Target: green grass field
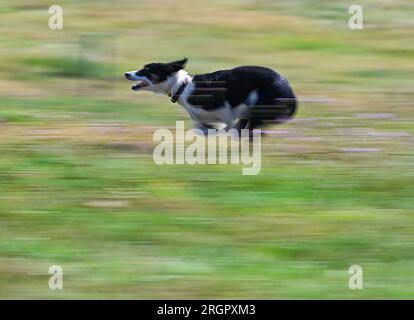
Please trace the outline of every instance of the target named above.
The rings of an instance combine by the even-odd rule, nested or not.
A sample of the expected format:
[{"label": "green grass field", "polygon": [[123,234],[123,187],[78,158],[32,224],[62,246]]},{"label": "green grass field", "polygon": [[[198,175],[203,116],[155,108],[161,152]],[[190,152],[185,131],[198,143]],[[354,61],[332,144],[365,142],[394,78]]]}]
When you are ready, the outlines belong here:
[{"label": "green grass field", "polygon": [[[18,1],[2,1],[0,32],[0,298],[71,299],[253,298],[260,299],[348,299],[414,299],[414,44],[413,1],[358,1],[364,7],[364,30],[348,30],[350,1],[197,1],[91,1],[69,0],[61,3],[64,11],[64,30],[48,30],[50,0]],[[152,133],[158,128],[175,126],[175,121],[182,120],[191,128],[189,116],[165,97],[131,91],[122,74],[151,61],[169,61],[188,56],[188,71],[195,74],[247,64],[258,64],[273,67],[288,77],[302,102],[295,120],[273,128],[273,132],[263,139],[262,170],[258,176],[241,176],[241,165],[154,165]],[[355,263],[364,269],[364,290],[348,289],[348,268]],[[64,290],[50,290],[48,268],[55,263],[64,270]]]}]

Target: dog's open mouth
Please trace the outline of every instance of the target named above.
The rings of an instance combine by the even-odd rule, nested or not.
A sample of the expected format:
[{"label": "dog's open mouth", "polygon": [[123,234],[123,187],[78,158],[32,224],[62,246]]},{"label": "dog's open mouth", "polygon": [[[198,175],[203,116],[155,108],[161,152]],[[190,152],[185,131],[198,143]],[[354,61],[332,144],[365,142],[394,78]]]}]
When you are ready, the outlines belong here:
[{"label": "dog's open mouth", "polygon": [[137,82],[132,86],[132,90],[139,90],[141,88],[145,87],[149,85],[150,84],[145,81],[142,80]]}]

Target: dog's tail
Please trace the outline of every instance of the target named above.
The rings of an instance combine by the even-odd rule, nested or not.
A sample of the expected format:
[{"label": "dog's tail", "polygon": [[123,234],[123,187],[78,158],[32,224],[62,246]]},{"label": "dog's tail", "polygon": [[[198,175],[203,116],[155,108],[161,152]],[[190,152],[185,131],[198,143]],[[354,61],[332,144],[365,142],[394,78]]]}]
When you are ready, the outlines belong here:
[{"label": "dog's tail", "polygon": [[298,104],[296,96],[292,94],[291,96],[282,98],[276,98],[275,101],[275,105],[277,106],[278,116],[286,118],[293,118],[297,111],[297,108]]},{"label": "dog's tail", "polygon": [[292,88],[287,80],[288,79],[283,79],[284,81],[283,80],[281,84],[282,86],[282,90],[283,94],[281,98],[277,98],[277,105],[280,106],[280,109],[282,113],[282,117],[286,117],[288,119],[286,120],[293,118],[297,110],[298,104],[298,102]]}]

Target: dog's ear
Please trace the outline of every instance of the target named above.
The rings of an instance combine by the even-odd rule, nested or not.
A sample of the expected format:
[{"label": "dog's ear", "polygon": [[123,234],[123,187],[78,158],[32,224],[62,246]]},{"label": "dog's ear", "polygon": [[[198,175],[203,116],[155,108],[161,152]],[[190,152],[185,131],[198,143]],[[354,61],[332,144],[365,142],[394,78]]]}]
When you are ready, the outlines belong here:
[{"label": "dog's ear", "polygon": [[171,62],[169,64],[173,69],[174,71],[178,71],[185,68],[186,64],[188,60],[186,57],[184,59]]}]

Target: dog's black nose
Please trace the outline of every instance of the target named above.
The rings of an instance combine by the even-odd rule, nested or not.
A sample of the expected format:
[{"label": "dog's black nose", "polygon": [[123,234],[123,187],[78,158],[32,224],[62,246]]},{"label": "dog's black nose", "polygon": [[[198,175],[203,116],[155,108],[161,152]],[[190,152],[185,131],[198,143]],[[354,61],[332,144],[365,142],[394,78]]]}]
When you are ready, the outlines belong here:
[{"label": "dog's black nose", "polygon": [[130,74],[129,73],[125,73],[125,77],[128,79],[130,79]]}]

